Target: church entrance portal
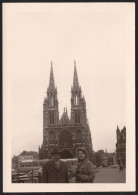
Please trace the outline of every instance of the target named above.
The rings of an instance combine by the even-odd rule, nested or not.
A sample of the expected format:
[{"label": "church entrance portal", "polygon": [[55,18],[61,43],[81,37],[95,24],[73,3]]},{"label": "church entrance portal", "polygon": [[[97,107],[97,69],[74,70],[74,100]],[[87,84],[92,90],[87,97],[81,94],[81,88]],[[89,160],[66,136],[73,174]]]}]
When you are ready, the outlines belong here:
[{"label": "church entrance portal", "polygon": [[69,159],[73,158],[72,153],[68,150],[66,149],[62,151],[61,154],[60,158],[63,159]]}]

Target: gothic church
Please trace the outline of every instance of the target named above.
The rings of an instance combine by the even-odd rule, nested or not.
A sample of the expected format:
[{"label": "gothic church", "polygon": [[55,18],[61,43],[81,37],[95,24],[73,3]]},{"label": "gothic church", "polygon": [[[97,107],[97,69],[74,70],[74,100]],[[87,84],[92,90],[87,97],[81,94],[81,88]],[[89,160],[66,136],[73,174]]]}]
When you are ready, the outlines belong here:
[{"label": "gothic church", "polygon": [[53,71],[52,62],[51,63],[51,69],[50,74],[49,85],[47,89],[47,96],[44,100],[43,107],[43,142],[41,146],[40,148],[39,146],[39,159],[45,159],[49,158],[51,150],[55,147],[58,147],[61,153],[61,158],[63,159],[76,158],[77,148],[80,147],[85,147],[88,152],[89,158],[91,161],[92,159],[92,150],[93,152],[92,145],[91,134],[87,120],[87,116],[86,103],[84,96],[82,96],[82,93],[81,88],[79,84],[78,79],[76,67],[76,63],[74,61],[74,70],[73,85],[71,88],[71,112],[70,119],[67,112],[67,109],[64,108],[64,112],[59,120],[58,100],[57,93],[57,89],[55,86]]}]

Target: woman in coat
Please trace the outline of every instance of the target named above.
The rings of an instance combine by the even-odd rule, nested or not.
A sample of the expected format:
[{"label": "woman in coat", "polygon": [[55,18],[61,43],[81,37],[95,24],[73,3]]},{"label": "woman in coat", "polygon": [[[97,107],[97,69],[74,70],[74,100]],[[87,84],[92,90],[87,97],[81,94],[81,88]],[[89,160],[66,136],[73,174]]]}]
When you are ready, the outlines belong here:
[{"label": "woman in coat", "polygon": [[76,171],[76,183],[93,183],[95,177],[95,173],[93,163],[87,159],[88,155],[87,157],[87,153],[85,149],[86,148],[78,148],[78,163]]}]

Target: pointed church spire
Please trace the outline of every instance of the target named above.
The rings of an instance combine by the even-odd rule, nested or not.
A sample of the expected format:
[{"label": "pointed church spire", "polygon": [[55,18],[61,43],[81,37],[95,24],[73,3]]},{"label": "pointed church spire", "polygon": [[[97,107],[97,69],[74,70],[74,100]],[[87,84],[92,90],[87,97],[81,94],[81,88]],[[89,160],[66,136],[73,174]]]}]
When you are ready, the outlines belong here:
[{"label": "pointed church spire", "polygon": [[50,73],[49,86],[50,89],[55,89],[54,77],[53,73],[52,60],[51,63],[51,69]]},{"label": "pointed church spire", "polygon": [[73,84],[73,88],[76,88],[77,87],[78,89],[79,85],[77,73],[76,65],[76,61],[74,61],[74,73]]}]

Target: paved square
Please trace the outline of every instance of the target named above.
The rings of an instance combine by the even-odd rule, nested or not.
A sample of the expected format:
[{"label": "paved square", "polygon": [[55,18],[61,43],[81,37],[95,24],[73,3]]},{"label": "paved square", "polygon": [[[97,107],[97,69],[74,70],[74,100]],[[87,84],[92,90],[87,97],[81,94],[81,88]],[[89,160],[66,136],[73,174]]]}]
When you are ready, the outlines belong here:
[{"label": "paved square", "polygon": [[[115,168],[109,167],[104,167],[106,168],[101,168],[95,169],[95,178],[94,183],[125,183],[126,181],[126,169],[123,169],[123,171],[119,171],[119,167]],[[70,181],[70,183],[75,183],[75,177],[73,177]]]},{"label": "paved square", "polygon": [[95,170],[96,174],[95,172],[95,178],[94,183],[125,183],[126,181],[126,169],[124,169],[121,171],[119,171],[119,167],[115,168],[109,167],[104,167],[106,168],[97,169]]}]

